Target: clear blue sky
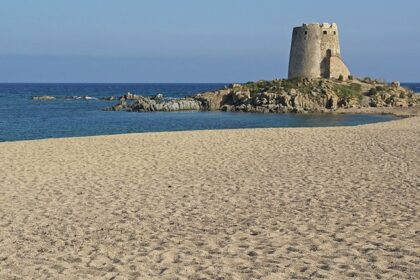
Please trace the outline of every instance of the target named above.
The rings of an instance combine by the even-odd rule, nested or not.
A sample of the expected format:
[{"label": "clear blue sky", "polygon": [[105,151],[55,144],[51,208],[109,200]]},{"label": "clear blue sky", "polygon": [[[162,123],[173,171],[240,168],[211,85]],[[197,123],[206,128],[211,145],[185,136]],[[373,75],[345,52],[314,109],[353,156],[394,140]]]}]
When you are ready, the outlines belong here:
[{"label": "clear blue sky", "polygon": [[0,82],[228,82],[278,78],[286,77],[292,28],[305,22],[338,22],[341,33],[342,55],[353,73],[358,76],[368,75],[389,80],[420,81],[420,0],[392,1],[375,0],[327,1],[233,0],[12,0],[1,0],[0,13]]}]

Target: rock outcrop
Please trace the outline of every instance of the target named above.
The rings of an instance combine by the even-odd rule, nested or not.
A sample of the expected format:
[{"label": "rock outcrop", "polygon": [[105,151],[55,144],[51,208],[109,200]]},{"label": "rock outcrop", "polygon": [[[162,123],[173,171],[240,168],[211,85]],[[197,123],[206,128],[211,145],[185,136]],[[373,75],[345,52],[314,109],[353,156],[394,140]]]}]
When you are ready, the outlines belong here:
[{"label": "rock outcrop", "polygon": [[[43,96],[34,96],[30,99],[35,100],[48,101],[60,99],[61,100],[70,100],[75,101],[84,100],[88,101],[89,100],[96,100],[99,98],[88,96],[50,96],[47,95]],[[105,98],[101,98],[99,99],[108,100],[115,100],[115,98],[113,99],[112,97],[109,97]]]},{"label": "rock outcrop", "polygon": [[32,99],[33,100],[48,101],[54,100],[57,98],[53,96],[33,96]]},{"label": "rock outcrop", "polygon": [[163,111],[167,112],[180,111],[196,111],[203,110],[201,102],[193,98],[166,99],[164,97],[162,94],[159,94],[154,97],[144,97],[144,96],[129,94],[131,95],[126,95],[120,98],[120,102],[107,110],[118,111],[124,110],[130,112],[148,112]]},{"label": "rock outcrop", "polygon": [[292,112],[296,113],[333,111],[342,108],[385,107],[407,107],[420,105],[420,95],[400,86],[399,82],[394,82],[390,84],[369,79],[344,81],[325,79],[294,79],[292,80],[280,80],[251,82],[243,85],[234,84],[220,90],[210,92],[200,93],[190,97],[177,99],[167,99],[160,95],[153,97],[146,97],[130,93],[120,98],[120,103],[108,109],[116,111],[121,110],[133,112],[170,111],[196,111],[200,110],[207,111],[213,111],[217,110],[228,111],[259,112],[266,113],[270,112],[277,113]]}]

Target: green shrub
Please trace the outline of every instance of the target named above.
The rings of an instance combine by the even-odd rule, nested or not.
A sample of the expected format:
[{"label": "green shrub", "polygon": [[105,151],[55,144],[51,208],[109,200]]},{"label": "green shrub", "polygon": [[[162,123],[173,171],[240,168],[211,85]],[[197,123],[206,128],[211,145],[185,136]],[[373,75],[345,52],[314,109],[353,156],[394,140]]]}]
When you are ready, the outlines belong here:
[{"label": "green shrub", "polygon": [[301,81],[301,79],[299,78],[292,78],[294,79],[283,80],[282,83],[282,87],[284,87],[286,89],[297,88],[298,86],[299,81]]},{"label": "green shrub", "polygon": [[376,88],[371,88],[367,94],[367,96],[375,96],[377,93],[378,92]]},{"label": "green shrub", "polygon": [[386,88],[382,86],[377,86],[376,89],[377,92],[381,92],[386,91]]},{"label": "green shrub", "polygon": [[375,82],[369,77],[365,77],[365,79],[364,77],[362,81],[366,83],[372,84]]},{"label": "green shrub", "polygon": [[353,75],[349,75],[348,78],[350,80],[354,80],[354,79]]},{"label": "green shrub", "polygon": [[356,83],[353,83],[349,85],[343,84],[345,85],[335,85],[335,91],[338,97],[348,100],[355,98],[360,99],[358,100],[362,99],[362,96],[361,85]]},{"label": "green shrub", "polygon": [[338,79],[339,81],[343,81],[344,79],[343,75],[341,74],[340,74]]}]

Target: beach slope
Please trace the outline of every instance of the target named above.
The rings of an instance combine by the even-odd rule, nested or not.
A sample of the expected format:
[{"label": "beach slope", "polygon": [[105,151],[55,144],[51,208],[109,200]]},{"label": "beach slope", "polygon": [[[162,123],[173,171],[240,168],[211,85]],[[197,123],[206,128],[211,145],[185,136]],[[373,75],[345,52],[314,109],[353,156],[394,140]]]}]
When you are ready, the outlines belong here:
[{"label": "beach slope", "polygon": [[321,277],[333,279],[355,278],[420,279],[420,116],[391,122],[353,127],[204,131],[137,134],[0,143],[0,278],[121,279],[220,279],[290,279],[294,277],[304,279]]}]

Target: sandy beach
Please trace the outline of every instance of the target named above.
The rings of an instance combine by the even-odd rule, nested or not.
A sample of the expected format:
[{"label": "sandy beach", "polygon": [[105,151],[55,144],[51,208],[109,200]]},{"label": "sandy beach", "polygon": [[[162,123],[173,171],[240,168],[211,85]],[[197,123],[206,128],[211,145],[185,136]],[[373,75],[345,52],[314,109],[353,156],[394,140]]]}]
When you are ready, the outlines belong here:
[{"label": "sandy beach", "polygon": [[346,279],[420,279],[420,116],[390,122],[354,127],[238,130],[152,133],[0,143],[0,279],[294,279]]}]

